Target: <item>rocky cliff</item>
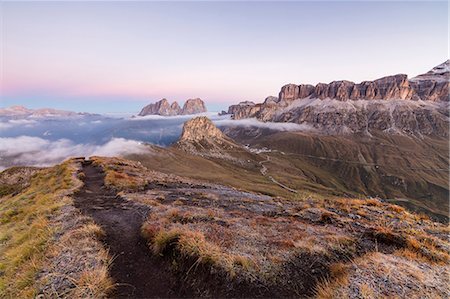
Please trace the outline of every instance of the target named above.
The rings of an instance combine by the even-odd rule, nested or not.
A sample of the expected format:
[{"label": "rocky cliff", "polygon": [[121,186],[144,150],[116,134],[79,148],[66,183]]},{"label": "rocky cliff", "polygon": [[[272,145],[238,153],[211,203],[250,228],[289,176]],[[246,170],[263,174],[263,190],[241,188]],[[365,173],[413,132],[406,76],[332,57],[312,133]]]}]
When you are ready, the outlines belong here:
[{"label": "rocky cliff", "polygon": [[204,156],[209,156],[229,159],[233,158],[227,153],[227,150],[239,148],[241,147],[236,144],[216,127],[210,119],[206,117],[196,117],[189,120],[184,123],[181,136],[175,146],[192,154]]},{"label": "rocky cliff", "polygon": [[203,113],[207,111],[205,104],[200,98],[197,98],[193,99],[188,99],[183,106],[183,108],[181,114],[185,115],[189,115],[194,114]]},{"label": "rocky cliff", "polygon": [[244,102],[230,106],[228,112],[235,119],[249,118],[254,117],[263,121],[290,122],[305,123],[329,133],[341,133],[370,132],[370,130],[378,130],[403,133],[448,136],[448,125],[449,83],[450,73],[449,69],[450,61],[447,61],[427,73],[408,80],[407,76],[402,74],[386,77],[372,81],[366,81],[358,84],[348,81],[335,81],[328,84],[320,83],[315,86],[306,84],[289,84],[282,87],[278,97],[269,97],[262,103]]},{"label": "rocky cliff", "polygon": [[218,140],[225,139],[226,137],[212,122],[209,118],[205,117],[196,117],[184,123],[181,136],[179,140],[181,142],[199,142],[205,140],[210,142]]},{"label": "rocky cliff", "polygon": [[139,116],[152,115],[170,116],[181,115],[186,115],[202,113],[207,111],[206,107],[203,101],[199,98],[192,99],[188,99],[185,103],[182,109],[176,101],[171,104],[169,104],[168,100],[164,98],[158,102],[150,104],[144,107],[139,114]]}]

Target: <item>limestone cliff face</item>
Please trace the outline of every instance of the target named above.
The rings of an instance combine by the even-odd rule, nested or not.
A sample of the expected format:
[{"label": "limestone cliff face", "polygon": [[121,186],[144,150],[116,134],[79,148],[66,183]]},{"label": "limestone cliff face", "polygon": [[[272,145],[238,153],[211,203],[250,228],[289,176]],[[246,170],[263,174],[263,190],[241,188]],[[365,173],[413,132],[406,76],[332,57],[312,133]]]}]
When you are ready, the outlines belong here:
[{"label": "limestone cliff face", "polygon": [[449,101],[449,92],[450,70],[450,60],[448,60],[442,64],[437,66],[428,72],[424,74],[415,77],[409,80],[410,84],[415,91],[418,97],[422,99],[427,99],[431,101]]},{"label": "limestone cliff face", "polygon": [[152,115],[170,116],[181,115],[186,115],[193,114],[202,113],[207,111],[206,107],[203,101],[199,98],[187,100],[182,109],[176,101],[171,104],[169,104],[168,100],[164,98],[158,102],[150,104],[144,107],[139,114],[139,116]]},{"label": "limestone cliff face", "polygon": [[306,84],[288,84],[282,87],[278,97],[269,97],[262,103],[244,102],[230,106],[228,112],[235,119],[250,118],[254,117],[262,121],[291,122],[308,124],[329,133],[351,133],[362,132],[367,133],[373,130],[379,130],[403,133],[448,136],[448,120],[450,61],[447,61],[427,73],[408,80],[407,76],[402,74],[384,77],[373,81],[366,81],[358,84],[348,81],[335,81],[328,84],[320,83],[315,86]]},{"label": "limestone cliff face", "polygon": [[206,107],[203,101],[199,98],[194,98],[196,99],[188,99],[185,103],[183,107],[182,112],[181,114],[186,115],[194,114],[203,113],[207,111]]},{"label": "limestone cliff face", "polygon": [[233,141],[218,129],[208,117],[196,117],[184,123],[181,136],[175,146],[178,148],[188,152],[191,154],[205,156],[213,157],[231,160],[235,160],[229,153],[229,151],[240,147]]},{"label": "limestone cliff face", "polygon": [[215,126],[209,118],[205,117],[196,117],[184,123],[181,136],[179,140],[181,142],[189,142],[193,141],[198,142],[205,140],[210,141],[214,141],[226,138],[224,134]]},{"label": "limestone cliff face", "polygon": [[177,102],[176,101],[172,103],[170,107],[172,111],[173,115],[177,115],[181,114],[183,110],[181,108]]},{"label": "limestone cliff face", "polygon": [[177,105],[179,109],[178,104],[174,105],[174,107],[172,107],[169,103],[167,99],[163,98],[163,99],[155,103],[151,104],[148,105],[143,108],[139,114],[139,116],[152,115],[170,116],[177,115],[177,113],[174,109]]}]

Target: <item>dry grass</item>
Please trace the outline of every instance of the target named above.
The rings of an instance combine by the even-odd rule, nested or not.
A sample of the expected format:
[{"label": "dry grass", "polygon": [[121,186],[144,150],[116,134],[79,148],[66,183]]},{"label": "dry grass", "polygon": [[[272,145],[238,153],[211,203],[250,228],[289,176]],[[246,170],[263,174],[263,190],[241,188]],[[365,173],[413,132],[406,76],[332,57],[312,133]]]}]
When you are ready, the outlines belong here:
[{"label": "dry grass", "polygon": [[[103,233],[101,229],[89,220],[84,220],[83,224],[75,225],[80,217],[73,206],[70,195],[82,185],[77,177],[78,165],[72,159],[61,164],[50,168],[40,170],[31,178],[27,188],[17,194],[2,197],[0,201],[0,273],[0,298],[30,298],[36,296],[40,289],[50,297],[68,296],[69,292],[73,298],[99,297],[111,286],[105,287],[110,281],[106,265],[109,260],[108,254],[97,240]],[[64,282],[64,288],[55,287],[55,282]],[[68,259],[67,253],[71,253],[72,258]],[[73,263],[72,268],[67,263]],[[87,257],[88,251],[91,256]]]},{"label": "dry grass", "polygon": [[108,186],[117,190],[130,190],[134,191],[143,189],[148,182],[140,176],[127,171],[127,168],[132,168],[141,167],[139,163],[135,162],[127,161],[122,159],[116,158],[109,158],[91,157],[92,162],[93,161],[94,165],[102,167],[105,172],[105,184]]},{"label": "dry grass", "polygon": [[154,254],[163,256],[176,250],[180,256],[188,258],[194,258],[197,263],[212,265],[219,265],[219,263],[223,261],[223,255],[218,246],[206,241],[205,236],[201,233],[188,230],[184,230],[180,228],[176,229],[166,230],[149,225],[144,225],[142,228],[143,235],[150,241]]},{"label": "dry grass", "polygon": [[43,266],[43,257],[52,237],[58,229],[52,226],[49,219],[64,205],[69,204],[71,200],[63,195],[70,192],[75,186],[72,180],[75,169],[68,163],[64,163],[55,167],[39,171],[30,181],[30,186],[17,195],[4,197],[0,200],[0,239],[2,243],[0,250],[0,270],[2,274],[0,278],[0,297],[31,297],[36,293],[35,276]]},{"label": "dry grass", "polygon": [[390,205],[388,208],[388,209],[397,213],[401,213],[405,211],[405,208],[402,207],[397,205]]},{"label": "dry grass", "polygon": [[[295,199],[245,194],[235,189],[231,191],[218,186],[196,182],[191,184],[192,180],[176,177],[169,178],[144,169],[138,165],[134,168],[127,164],[122,166],[128,175],[141,177],[151,183],[154,188],[140,193],[124,191],[123,196],[129,199],[152,205],[152,212],[143,228],[143,233],[148,240],[154,253],[169,259],[175,259],[176,270],[192,273],[191,265],[195,269],[205,266],[219,268],[230,277],[239,276],[258,280],[261,285],[270,285],[270,281],[278,281],[270,288],[275,289],[288,280],[292,283],[279,291],[298,295],[298,290],[308,290],[306,277],[314,277],[322,282],[315,290],[323,297],[347,297],[349,290],[345,287],[349,280],[351,260],[367,252],[378,252],[389,257],[398,258],[400,253],[414,259],[426,267],[437,268],[448,262],[448,228],[419,215],[412,214],[400,207],[385,203],[377,199],[319,197],[306,193],[297,195]],[[291,273],[288,266],[296,256],[303,256],[306,263],[322,265],[320,269],[309,268],[309,264],[295,264],[306,273],[294,282],[284,273]],[[373,283],[358,285],[356,296],[372,296]],[[369,267],[382,269],[385,265],[378,265],[374,257]],[[386,265],[392,276],[387,276],[388,281],[396,272],[395,268]],[[416,279],[418,284],[423,284],[411,272],[407,279]],[[188,263],[190,267],[179,267],[184,263]],[[200,278],[192,277],[197,283]],[[398,284],[406,284],[401,279]]]},{"label": "dry grass", "polygon": [[106,267],[96,269],[83,271],[75,283],[76,286],[70,294],[70,298],[108,298],[108,295],[114,286],[108,271]]},{"label": "dry grass", "polygon": [[347,276],[349,280],[347,284],[336,286],[334,290],[334,297],[347,293],[349,297],[375,298],[388,297],[397,297],[402,293],[401,297],[424,298],[445,298],[448,291],[448,268],[445,266],[438,266],[430,267],[427,260],[408,250],[400,250],[391,255],[379,253],[370,253],[355,260],[349,267]]},{"label": "dry grass", "polygon": [[349,267],[342,263],[336,263],[331,265],[330,266],[330,277],[323,280],[316,286],[315,291],[315,297],[319,299],[329,299],[336,298],[341,297],[339,298],[344,298],[347,296],[337,296],[336,290],[347,287],[349,283],[347,269]]},{"label": "dry grass", "polygon": [[107,185],[115,188],[120,190],[124,189],[128,189],[135,190],[141,188],[146,184],[142,181],[135,177],[130,176],[125,173],[118,172],[114,170],[108,170],[110,169],[106,170],[105,183]]}]

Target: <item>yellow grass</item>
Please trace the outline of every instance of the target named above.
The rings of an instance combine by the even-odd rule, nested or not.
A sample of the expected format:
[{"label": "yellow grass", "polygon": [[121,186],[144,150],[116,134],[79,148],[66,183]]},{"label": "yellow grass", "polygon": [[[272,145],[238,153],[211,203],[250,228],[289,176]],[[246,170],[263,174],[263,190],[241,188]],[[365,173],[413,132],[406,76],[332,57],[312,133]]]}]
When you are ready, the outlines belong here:
[{"label": "yellow grass", "polygon": [[0,238],[1,242],[0,251],[0,270],[2,274],[0,278],[0,298],[20,298],[33,297],[36,291],[35,286],[35,277],[42,267],[46,249],[58,228],[49,225],[49,218],[63,205],[68,203],[69,199],[63,196],[63,192],[67,191],[73,186],[72,177],[74,170],[67,162],[55,167],[41,171],[32,178],[30,186],[18,195],[0,198]]}]

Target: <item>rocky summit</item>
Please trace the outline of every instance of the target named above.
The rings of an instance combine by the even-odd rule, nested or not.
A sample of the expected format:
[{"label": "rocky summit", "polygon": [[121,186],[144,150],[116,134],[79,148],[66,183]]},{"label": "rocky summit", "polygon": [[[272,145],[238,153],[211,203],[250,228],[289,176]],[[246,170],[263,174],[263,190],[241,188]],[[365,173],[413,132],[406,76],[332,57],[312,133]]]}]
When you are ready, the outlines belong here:
[{"label": "rocky summit", "polygon": [[217,140],[226,138],[224,134],[217,128],[209,118],[205,117],[197,117],[185,122],[180,139],[180,141],[197,141],[208,140]]},{"label": "rocky summit", "polygon": [[196,99],[188,99],[183,106],[182,110],[182,114],[184,115],[188,115],[202,113],[207,112],[207,110],[204,102],[199,98],[194,98]]},{"label": "rocky summit", "polygon": [[154,115],[168,116],[183,115],[188,115],[202,113],[207,111],[206,107],[203,101],[199,98],[192,99],[188,99],[183,106],[182,109],[175,100],[171,105],[168,100],[164,98],[158,102],[150,104],[144,107],[139,114],[139,116]]},{"label": "rocky summit", "polygon": [[234,119],[255,118],[263,121],[286,122],[291,122],[310,125],[327,133],[369,133],[374,130],[391,133],[448,136],[448,117],[450,65],[450,61],[446,61],[425,74],[409,79],[403,74],[386,77],[372,81],[366,81],[358,84],[348,81],[335,81],[328,84],[320,83],[315,86],[307,84],[289,84],[282,87],[278,97],[268,97],[263,103],[257,104],[247,101],[229,107],[228,112]]},{"label": "rocky summit", "polygon": [[225,152],[230,149],[241,148],[237,144],[218,129],[209,118],[201,116],[203,117],[196,117],[184,123],[181,136],[175,146],[188,152],[195,155],[210,156],[224,158],[230,158],[232,157]]}]

